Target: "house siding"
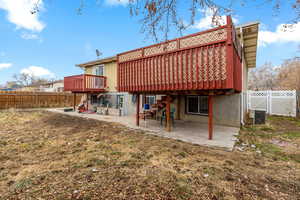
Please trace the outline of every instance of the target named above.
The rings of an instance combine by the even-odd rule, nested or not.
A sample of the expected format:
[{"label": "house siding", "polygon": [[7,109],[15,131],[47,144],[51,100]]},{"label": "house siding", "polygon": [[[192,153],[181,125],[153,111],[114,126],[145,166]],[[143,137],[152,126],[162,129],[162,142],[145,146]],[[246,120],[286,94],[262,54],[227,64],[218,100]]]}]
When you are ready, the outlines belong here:
[{"label": "house siding", "polygon": [[[113,62],[103,64],[104,66],[104,76],[106,76],[107,80],[107,87],[108,85],[107,91],[110,92],[117,92],[117,88],[116,90],[117,84],[117,64],[114,60]],[[99,65],[95,65],[95,66],[85,68],[85,74],[89,74],[93,75],[94,68]]]},{"label": "house siding", "polygon": [[[241,115],[240,116],[241,104],[241,94],[234,94],[230,95],[226,95],[214,96],[213,101],[213,119],[215,124],[220,125],[232,126],[236,127],[240,127]],[[203,123],[208,123],[208,116],[202,115],[198,115],[188,114],[187,115],[185,105],[186,107],[186,100],[185,96],[181,96],[180,115],[182,120],[189,121],[195,121]],[[177,101],[176,99],[174,102],[174,106],[176,107]]]}]

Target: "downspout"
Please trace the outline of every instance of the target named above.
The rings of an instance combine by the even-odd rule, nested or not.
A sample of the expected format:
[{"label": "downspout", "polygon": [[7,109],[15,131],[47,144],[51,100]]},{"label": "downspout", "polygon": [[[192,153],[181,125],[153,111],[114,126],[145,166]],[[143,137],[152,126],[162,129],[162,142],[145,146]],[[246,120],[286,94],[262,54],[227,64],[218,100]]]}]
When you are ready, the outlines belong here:
[{"label": "downspout", "polygon": [[241,102],[241,113],[240,111],[241,117],[240,115],[241,123],[242,127],[245,123],[244,122],[244,77],[245,79],[244,74],[244,50],[243,35],[243,31],[241,26],[240,28],[241,43],[242,49],[241,55],[242,63],[242,68],[241,72],[242,76],[242,85]]}]

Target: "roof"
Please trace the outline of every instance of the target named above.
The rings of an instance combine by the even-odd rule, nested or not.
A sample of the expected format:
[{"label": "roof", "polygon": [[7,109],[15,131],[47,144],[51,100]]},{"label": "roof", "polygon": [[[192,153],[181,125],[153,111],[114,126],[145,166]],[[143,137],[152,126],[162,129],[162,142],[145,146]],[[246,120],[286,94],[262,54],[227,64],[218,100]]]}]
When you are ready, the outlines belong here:
[{"label": "roof", "polygon": [[258,36],[259,22],[253,22],[249,23],[237,26],[236,27],[237,32],[240,39],[242,40],[245,58],[246,63],[249,68],[253,68],[256,67],[256,63],[257,47]]},{"label": "roof", "polygon": [[116,61],[117,59],[117,57],[115,56],[111,56],[113,57],[107,57],[105,58],[92,61],[80,64],[78,64],[75,66],[82,67],[90,67],[95,65],[107,63]]},{"label": "roof", "polygon": [[39,85],[51,85],[57,83],[63,83],[65,81],[61,80],[57,80],[57,81],[50,82],[41,84]]}]

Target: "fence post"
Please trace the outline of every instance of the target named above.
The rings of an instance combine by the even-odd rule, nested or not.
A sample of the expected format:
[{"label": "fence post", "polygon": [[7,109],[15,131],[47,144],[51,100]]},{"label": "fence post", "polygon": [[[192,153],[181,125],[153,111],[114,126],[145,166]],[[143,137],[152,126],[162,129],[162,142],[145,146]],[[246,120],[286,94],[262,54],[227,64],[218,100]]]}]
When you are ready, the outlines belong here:
[{"label": "fence post", "polygon": [[272,91],[267,91],[267,112],[270,116],[272,113],[272,109],[271,111],[272,104],[271,99],[272,101],[271,97],[272,99]]}]

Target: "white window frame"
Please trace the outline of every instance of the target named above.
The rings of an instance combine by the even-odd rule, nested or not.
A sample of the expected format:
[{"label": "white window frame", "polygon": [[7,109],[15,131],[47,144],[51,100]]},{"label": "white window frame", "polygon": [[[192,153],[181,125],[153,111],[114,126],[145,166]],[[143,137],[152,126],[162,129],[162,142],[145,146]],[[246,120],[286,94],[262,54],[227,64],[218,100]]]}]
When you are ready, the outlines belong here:
[{"label": "white window frame", "polygon": [[[208,115],[208,111],[207,113],[203,113],[199,111],[201,110],[200,101],[201,97],[207,97],[207,96],[191,95],[190,95],[186,97],[186,113],[188,114],[199,115],[203,115],[207,116]],[[196,98],[198,99],[197,103],[198,101],[198,112],[189,112],[189,98]],[[207,106],[208,108],[208,105]]]},{"label": "white window frame", "polygon": [[[156,96],[154,95],[146,95],[145,99],[146,97],[146,101],[145,104],[147,101],[150,102],[150,98],[153,98],[154,105],[156,101]],[[151,103],[150,106],[152,105]]]},{"label": "white window frame", "polygon": [[[98,65],[94,67],[94,71],[93,74],[98,76],[104,76],[105,72],[105,68],[104,64],[100,64],[102,65]],[[100,73],[100,66],[102,69],[102,75]],[[99,69],[99,74],[97,74],[97,72]]]}]

